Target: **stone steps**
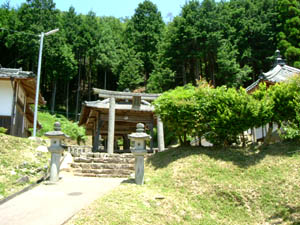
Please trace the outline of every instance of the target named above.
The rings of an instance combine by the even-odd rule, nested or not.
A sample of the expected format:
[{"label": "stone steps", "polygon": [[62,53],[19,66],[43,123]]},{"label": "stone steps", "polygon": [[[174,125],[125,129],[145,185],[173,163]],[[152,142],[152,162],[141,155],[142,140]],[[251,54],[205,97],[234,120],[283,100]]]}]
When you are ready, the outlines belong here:
[{"label": "stone steps", "polygon": [[79,157],[74,157],[74,163],[71,163],[71,167],[73,170],[74,175],[78,176],[97,177],[127,177],[134,172],[134,156],[131,154],[118,154],[96,153],[86,153],[88,154],[83,154]]},{"label": "stone steps", "polygon": [[73,173],[75,177],[76,176],[89,177],[93,177],[108,178],[127,178],[130,176],[128,175],[112,174],[102,174],[86,173]]}]

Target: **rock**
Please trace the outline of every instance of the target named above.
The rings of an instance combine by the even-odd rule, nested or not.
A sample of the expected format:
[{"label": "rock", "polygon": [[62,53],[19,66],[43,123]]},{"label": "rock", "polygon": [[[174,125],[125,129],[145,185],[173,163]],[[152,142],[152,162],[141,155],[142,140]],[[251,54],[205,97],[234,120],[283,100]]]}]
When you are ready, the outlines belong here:
[{"label": "rock", "polygon": [[45,146],[40,145],[40,146],[37,147],[36,151],[43,152],[48,152],[48,148]]},{"label": "rock", "polygon": [[24,176],[20,178],[15,182],[18,184],[22,184],[30,182],[29,181],[29,177],[28,176]]},{"label": "rock", "polygon": [[155,199],[160,200],[165,199],[165,197],[160,195],[156,196],[155,195]]}]

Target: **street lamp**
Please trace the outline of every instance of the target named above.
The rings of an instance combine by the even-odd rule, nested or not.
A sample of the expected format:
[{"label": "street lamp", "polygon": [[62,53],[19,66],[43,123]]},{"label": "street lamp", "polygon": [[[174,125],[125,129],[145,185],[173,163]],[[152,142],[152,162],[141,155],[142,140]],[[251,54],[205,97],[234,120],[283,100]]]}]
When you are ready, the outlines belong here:
[{"label": "street lamp", "polygon": [[59,31],[59,29],[55,29],[46,33],[42,32],[40,36],[40,41],[39,58],[38,63],[37,80],[36,86],[35,103],[34,117],[33,132],[33,137],[36,137],[37,121],[38,102],[39,96],[40,77],[41,67],[42,60],[42,56],[43,44],[44,36],[48,36],[58,31]]}]

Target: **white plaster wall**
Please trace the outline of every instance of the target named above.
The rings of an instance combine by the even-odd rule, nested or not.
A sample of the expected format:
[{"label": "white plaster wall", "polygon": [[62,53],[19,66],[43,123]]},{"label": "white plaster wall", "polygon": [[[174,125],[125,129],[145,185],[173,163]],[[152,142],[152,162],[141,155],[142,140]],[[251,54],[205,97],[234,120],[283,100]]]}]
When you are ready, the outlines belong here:
[{"label": "white plaster wall", "polygon": [[11,116],[12,107],[13,91],[10,80],[0,80],[0,115],[3,116]]},{"label": "white plaster wall", "polygon": [[[256,128],[256,138],[259,139],[266,136],[267,133],[269,128],[269,124],[266,124],[264,127],[264,131],[262,131],[262,127]],[[278,125],[275,123],[273,123],[273,128],[272,132],[274,132],[278,129]]]}]

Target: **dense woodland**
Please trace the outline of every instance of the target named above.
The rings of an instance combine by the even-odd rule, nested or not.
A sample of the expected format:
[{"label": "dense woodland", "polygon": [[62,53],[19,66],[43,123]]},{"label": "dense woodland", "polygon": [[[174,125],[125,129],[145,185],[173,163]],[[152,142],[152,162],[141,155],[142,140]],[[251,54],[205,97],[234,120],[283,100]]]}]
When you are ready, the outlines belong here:
[{"label": "dense woodland", "polygon": [[278,48],[289,65],[300,68],[300,4],[298,0],[246,0],[216,1],[212,0],[194,1],[189,1],[183,6],[180,15],[165,23],[157,6],[150,1],[146,0],[138,5],[133,16],[129,18],[100,17],[91,11],[86,15],[78,14],[72,6],[66,13],[56,9],[54,0],[28,0],[18,8],[12,8],[8,1],[1,5],[0,12],[0,63],[3,67],[16,68],[22,67],[24,70],[37,71],[38,55],[40,40],[39,34],[57,28],[61,31],[44,38],[44,42],[41,86],[41,91],[47,102],[47,108],[52,112],[64,112],[69,117],[73,117],[79,113],[82,101],[96,100],[91,91],[93,87],[115,90],[134,89],[141,88],[148,92],[162,92],[189,83],[196,84],[197,79],[204,78],[213,86],[244,87],[256,80],[262,71],[268,71],[272,66],[274,59],[274,52]]}]

